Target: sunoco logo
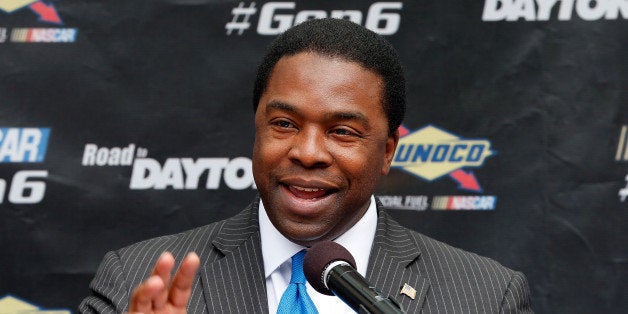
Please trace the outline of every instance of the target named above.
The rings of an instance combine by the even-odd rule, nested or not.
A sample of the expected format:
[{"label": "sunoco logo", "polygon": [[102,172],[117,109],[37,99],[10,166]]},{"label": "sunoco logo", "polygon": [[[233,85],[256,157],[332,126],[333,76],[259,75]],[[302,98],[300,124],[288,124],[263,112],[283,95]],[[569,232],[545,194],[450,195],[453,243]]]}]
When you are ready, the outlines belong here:
[{"label": "sunoco logo", "polygon": [[10,295],[6,295],[0,298],[0,313],[29,313],[34,314],[38,313],[59,314],[70,314],[71,312],[65,309],[45,309],[29,302],[20,299],[20,298]]},{"label": "sunoco logo", "polygon": [[[78,30],[77,28],[63,28],[41,27],[17,27],[12,29],[5,27],[0,27],[0,43],[4,43],[8,40],[15,43],[72,43],[76,41]],[[12,14],[27,8],[34,13],[33,16],[37,16],[39,22],[47,24],[62,25],[63,23],[53,3],[49,1],[39,0],[0,0],[0,10],[8,14]]]},{"label": "sunoco logo", "polygon": [[49,23],[58,24],[62,24],[61,18],[59,16],[53,4],[39,0],[2,0],[0,3],[0,8],[7,13],[12,13],[21,9],[27,7],[34,13],[39,17],[39,21]]},{"label": "sunoco logo", "polygon": [[466,172],[462,168],[480,167],[488,157],[494,154],[489,141],[484,139],[465,139],[431,125],[412,132],[403,127],[399,128],[401,137],[391,166],[399,168],[428,181],[432,181],[447,175],[458,183],[460,189],[472,191],[480,193],[482,189],[473,172]]},{"label": "sunoco logo", "polygon": [[378,197],[385,207],[393,209],[421,211],[429,209],[436,210],[494,210],[496,205],[497,197],[492,195],[476,195],[483,191],[473,172],[462,169],[482,166],[486,159],[496,153],[491,150],[491,142],[485,139],[465,139],[436,127],[429,125],[412,132],[403,126],[399,127],[400,139],[391,167],[400,169],[430,182],[446,176],[458,183],[459,189],[477,193],[472,195],[435,195],[431,197],[424,195],[379,195]]}]

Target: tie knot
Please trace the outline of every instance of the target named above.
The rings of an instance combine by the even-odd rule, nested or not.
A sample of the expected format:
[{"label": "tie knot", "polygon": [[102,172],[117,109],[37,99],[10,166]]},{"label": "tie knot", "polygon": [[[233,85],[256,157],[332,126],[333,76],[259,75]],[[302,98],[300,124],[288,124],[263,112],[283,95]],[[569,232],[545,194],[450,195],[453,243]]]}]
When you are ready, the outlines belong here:
[{"label": "tie knot", "polygon": [[307,289],[305,285],[306,279],[303,270],[303,261],[305,253],[305,249],[293,255],[292,260],[292,273],[290,283],[284,292],[279,303],[277,314],[294,314],[298,313],[309,314],[318,314],[316,307],[307,293]]},{"label": "tie knot", "polygon": [[305,253],[307,253],[303,250],[293,255],[292,260],[292,273],[290,282],[292,283],[305,284],[306,281],[303,269],[303,261]]}]

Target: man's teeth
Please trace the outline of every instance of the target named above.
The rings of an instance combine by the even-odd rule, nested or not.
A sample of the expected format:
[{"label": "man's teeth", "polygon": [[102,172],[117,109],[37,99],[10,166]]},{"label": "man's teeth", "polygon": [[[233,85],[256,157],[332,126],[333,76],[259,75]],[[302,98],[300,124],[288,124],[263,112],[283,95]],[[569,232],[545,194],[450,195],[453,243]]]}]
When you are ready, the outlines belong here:
[{"label": "man's teeth", "polygon": [[322,190],[323,189],[315,188],[307,188],[303,187],[293,186],[293,188],[300,191],[309,192],[317,192]]}]

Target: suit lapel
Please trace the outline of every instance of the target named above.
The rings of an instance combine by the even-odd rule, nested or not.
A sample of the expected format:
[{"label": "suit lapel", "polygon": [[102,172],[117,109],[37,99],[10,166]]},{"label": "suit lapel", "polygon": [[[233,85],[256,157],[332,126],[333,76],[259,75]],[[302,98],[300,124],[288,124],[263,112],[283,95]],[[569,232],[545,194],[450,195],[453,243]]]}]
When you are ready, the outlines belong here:
[{"label": "suit lapel", "polygon": [[[381,205],[378,201],[378,220],[377,229],[369,260],[367,274],[368,280],[384,294],[395,300],[403,310],[409,313],[418,313],[424,305],[426,295],[429,289],[429,281],[420,274],[417,262],[421,254],[408,231],[397,223],[381,209]],[[411,287],[407,294],[401,294],[401,288],[406,284]],[[411,298],[412,290],[416,291],[415,299]]]},{"label": "suit lapel", "polygon": [[201,270],[201,278],[205,300],[210,313],[267,313],[268,309],[258,222],[258,199],[251,206],[236,216],[227,220],[225,224],[212,244],[216,252],[214,260],[208,260]]}]

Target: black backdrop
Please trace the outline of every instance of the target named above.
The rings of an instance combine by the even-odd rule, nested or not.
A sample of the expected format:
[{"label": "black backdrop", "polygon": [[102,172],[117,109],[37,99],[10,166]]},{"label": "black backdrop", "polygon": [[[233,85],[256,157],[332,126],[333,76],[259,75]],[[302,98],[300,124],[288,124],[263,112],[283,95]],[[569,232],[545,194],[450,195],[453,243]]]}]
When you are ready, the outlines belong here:
[{"label": "black backdrop", "polygon": [[[10,295],[45,308],[76,310],[104,253],[146,238],[180,231],[232,216],[252,200],[256,192],[249,175],[253,134],[251,90],[257,64],[274,35],[297,20],[312,16],[347,14],[386,36],[399,51],[408,79],[408,110],[402,142],[406,150],[415,149],[406,161],[398,150],[394,169],[377,190],[393,215],[405,225],[450,244],[493,258],[528,275],[535,311],[542,313],[625,312],[628,308],[628,199],[628,179],[627,28],[628,2],[617,0],[520,1],[516,0],[371,2],[365,1],[250,2],[211,0],[93,1],[84,0],[32,1],[0,1],[0,245],[0,297]],[[432,150],[411,161],[417,149]],[[200,176],[192,175],[192,165],[203,171]]]}]

